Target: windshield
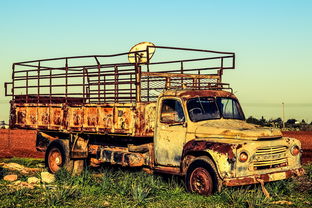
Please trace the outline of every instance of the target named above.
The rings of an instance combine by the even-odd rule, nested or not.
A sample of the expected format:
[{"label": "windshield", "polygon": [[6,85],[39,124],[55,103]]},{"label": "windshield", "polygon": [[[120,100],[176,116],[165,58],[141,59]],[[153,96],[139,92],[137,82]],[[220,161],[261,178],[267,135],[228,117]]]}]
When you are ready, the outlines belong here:
[{"label": "windshield", "polygon": [[217,97],[219,98],[207,97],[197,97],[195,98],[189,99],[187,103],[187,107],[189,114],[191,120],[195,122],[205,120],[215,119],[219,119],[222,117],[226,119],[234,119],[245,120],[244,115],[240,106],[238,102],[235,100],[231,98],[225,98]]}]

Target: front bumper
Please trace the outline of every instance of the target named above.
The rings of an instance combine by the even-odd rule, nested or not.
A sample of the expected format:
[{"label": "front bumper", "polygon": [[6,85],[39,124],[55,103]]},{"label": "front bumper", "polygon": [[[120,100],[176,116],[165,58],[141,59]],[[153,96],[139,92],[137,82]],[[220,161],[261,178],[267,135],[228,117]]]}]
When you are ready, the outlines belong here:
[{"label": "front bumper", "polygon": [[238,186],[252,184],[260,183],[260,180],[266,182],[281,180],[289,178],[293,176],[301,176],[305,174],[305,170],[303,168],[300,168],[291,170],[283,171],[278,171],[270,173],[257,175],[248,176],[235,178],[226,178],[223,180],[223,184],[226,186]]}]

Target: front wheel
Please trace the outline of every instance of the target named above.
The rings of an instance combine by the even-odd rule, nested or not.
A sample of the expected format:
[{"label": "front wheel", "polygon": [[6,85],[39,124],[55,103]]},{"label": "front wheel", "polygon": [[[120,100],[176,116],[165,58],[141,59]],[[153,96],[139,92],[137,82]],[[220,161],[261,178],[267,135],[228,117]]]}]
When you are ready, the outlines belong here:
[{"label": "front wheel", "polygon": [[187,171],[185,179],[186,187],[189,192],[196,193],[201,195],[205,195],[207,196],[212,194],[217,191],[219,182],[218,177],[214,163],[208,158],[203,158],[201,159],[196,159],[189,167]]}]

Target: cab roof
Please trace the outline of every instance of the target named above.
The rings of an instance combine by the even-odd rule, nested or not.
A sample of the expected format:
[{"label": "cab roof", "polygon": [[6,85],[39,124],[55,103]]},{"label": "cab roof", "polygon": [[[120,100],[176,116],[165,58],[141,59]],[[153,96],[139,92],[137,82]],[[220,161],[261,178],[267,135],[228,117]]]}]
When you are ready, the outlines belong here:
[{"label": "cab roof", "polygon": [[237,100],[236,96],[232,93],[227,91],[221,90],[203,90],[185,89],[175,89],[173,90],[168,90],[162,93],[161,97],[164,96],[170,96],[179,97],[183,99],[187,99],[195,97],[227,97],[232,98]]}]

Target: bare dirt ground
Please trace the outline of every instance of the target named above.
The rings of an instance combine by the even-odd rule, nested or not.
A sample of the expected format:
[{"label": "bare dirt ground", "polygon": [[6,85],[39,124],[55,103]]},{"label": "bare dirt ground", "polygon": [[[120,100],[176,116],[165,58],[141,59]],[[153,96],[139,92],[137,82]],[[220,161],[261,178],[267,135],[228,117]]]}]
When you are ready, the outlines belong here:
[{"label": "bare dirt ground", "polygon": [[32,130],[17,130],[1,129],[0,132],[0,158],[20,157],[37,158],[43,158],[45,154],[41,152],[37,152],[35,147],[36,145],[36,131]]},{"label": "bare dirt ground", "polygon": [[[45,154],[41,152],[37,152],[35,147],[36,141],[36,130],[24,130],[18,129],[14,130],[4,129],[0,129],[0,158],[17,157],[43,158]],[[303,150],[303,158],[302,156],[303,163],[312,162],[312,131],[283,131],[283,136],[290,137],[298,139],[301,141]]]}]

